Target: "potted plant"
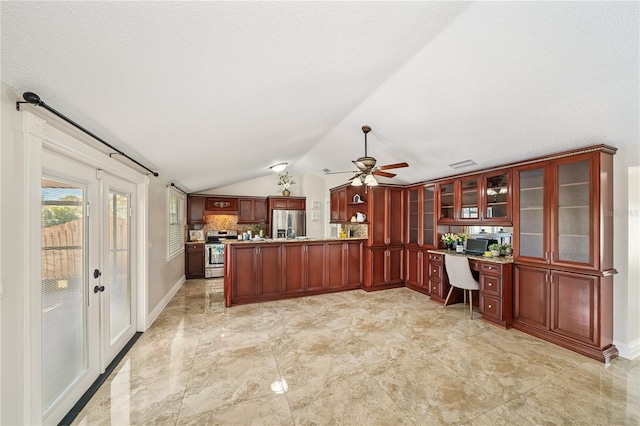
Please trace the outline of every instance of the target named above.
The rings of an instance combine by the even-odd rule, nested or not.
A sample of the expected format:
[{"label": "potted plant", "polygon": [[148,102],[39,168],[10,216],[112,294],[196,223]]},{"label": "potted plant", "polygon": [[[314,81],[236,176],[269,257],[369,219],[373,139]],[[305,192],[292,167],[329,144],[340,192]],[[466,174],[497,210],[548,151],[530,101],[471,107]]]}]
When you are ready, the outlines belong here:
[{"label": "potted plant", "polygon": [[446,245],[447,250],[452,250],[455,242],[457,241],[457,235],[453,233],[446,233],[441,236],[441,241],[443,241]]},{"label": "potted plant", "polygon": [[499,257],[500,255],[501,249],[501,245],[496,243],[489,245],[488,249],[491,251],[491,255],[494,257]]},{"label": "potted plant", "polygon": [[456,252],[460,253],[464,252],[466,240],[470,238],[470,235],[467,234],[463,232],[461,233],[456,234]]},{"label": "potted plant", "polygon": [[290,194],[289,187],[297,182],[293,181],[293,177],[288,173],[290,172],[284,172],[286,173],[279,174],[279,179],[277,183],[278,185],[283,187],[282,195],[285,196],[289,196]]},{"label": "potted plant", "polygon": [[505,255],[509,255],[508,256],[512,255],[512,244],[507,244],[503,245],[503,246],[505,253]]}]

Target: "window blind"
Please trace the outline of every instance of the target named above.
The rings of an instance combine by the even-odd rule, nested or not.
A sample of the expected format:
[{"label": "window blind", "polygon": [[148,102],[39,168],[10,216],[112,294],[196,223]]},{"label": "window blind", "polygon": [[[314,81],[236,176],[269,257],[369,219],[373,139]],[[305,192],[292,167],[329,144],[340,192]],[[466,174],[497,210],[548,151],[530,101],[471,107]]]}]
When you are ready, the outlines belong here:
[{"label": "window blind", "polygon": [[185,216],[185,201],[183,197],[169,189],[169,227],[168,250],[168,257],[171,257],[183,251],[184,247],[184,234],[183,227]]}]

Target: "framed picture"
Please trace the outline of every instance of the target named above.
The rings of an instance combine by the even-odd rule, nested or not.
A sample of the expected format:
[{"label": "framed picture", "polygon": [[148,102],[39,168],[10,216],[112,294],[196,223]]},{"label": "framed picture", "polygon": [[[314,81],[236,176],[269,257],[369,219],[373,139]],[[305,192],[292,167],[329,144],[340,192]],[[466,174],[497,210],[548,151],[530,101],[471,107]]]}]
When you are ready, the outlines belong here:
[{"label": "framed picture", "polygon": [[320,208],[320,201],[314,200],[312,204],[312,208],[315,210],[319,210]]},{"label": "framed picture", "polygon": [[204,241],[204,230],[189,230],[189,241]]}]

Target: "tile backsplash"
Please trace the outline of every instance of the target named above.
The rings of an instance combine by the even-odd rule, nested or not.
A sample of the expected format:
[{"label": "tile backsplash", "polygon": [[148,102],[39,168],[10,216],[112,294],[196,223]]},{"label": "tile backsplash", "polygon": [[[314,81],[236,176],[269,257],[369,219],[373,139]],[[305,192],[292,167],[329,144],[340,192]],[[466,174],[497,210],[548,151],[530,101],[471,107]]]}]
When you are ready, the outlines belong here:
[{"label": "tile backsplash", "polygon": [[237,222],[238,217],[235,215],[209,215],[205,216],[205,222],[206,222],[204,227],[205,231],[222,230],[239,230]]}]

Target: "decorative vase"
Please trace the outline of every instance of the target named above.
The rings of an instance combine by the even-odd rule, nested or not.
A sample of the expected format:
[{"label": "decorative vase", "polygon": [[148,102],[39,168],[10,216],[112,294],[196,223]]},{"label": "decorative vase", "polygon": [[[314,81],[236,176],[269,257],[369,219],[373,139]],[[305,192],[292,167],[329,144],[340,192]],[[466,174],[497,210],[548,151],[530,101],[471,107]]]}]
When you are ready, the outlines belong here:
[{"label": "decorative vase", "polygon": [[453,250],[454,248],[454,243],[452,242],[446,242],[446,249],[449,250]]},{"label": "decorative vase", "polygon": [[464,251],[464,247],[463,243],[459,242],[460,243],[456,244],[456,252],[459,253],[463,253]]},{"label": "decorative vase", "polygon": [[282,191],[282,195],[286,197],[290,196],[290,191],[287,189],[286,189]]},{"label": "decorative vase", "polygon": [[492,257],[500,257],[500,250],[491,250]]}]

